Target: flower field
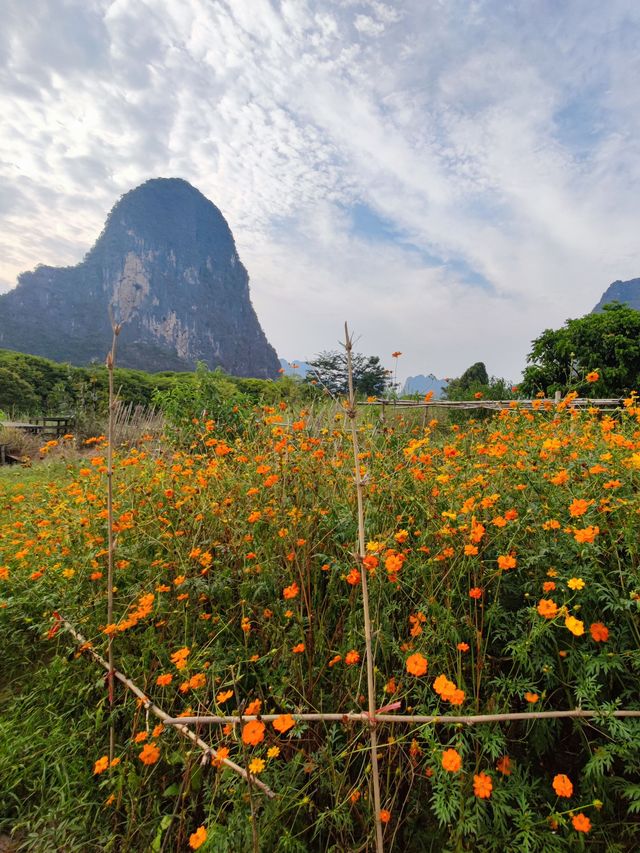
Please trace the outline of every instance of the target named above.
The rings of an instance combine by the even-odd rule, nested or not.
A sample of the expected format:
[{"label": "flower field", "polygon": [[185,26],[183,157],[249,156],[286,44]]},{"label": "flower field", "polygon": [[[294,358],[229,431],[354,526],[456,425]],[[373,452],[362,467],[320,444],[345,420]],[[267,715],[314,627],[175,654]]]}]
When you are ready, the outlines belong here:
[{"label": "flower field", "polygon": [[[532,412],[514,406],[490,419],[424,422],[414,411],[378,421],[376,412],[359,413],[358,436],[365,489],[366,557],[357,557],[358,526],[352,445],[346,414],[327,407],[306,411],[286,405],[256,408],[244,427],[197,422],[190,447],[148,442],[116,452],[114,467],[114,620],[107,624],[107,458],[104,438],[86,444],[78,457],[0,473],[0,626],[3,654],[0,694],[0,830],[14,832],[28,850],[374,851],[375,825],[368,725],[359,719],[297,720],[296,714],[362,712],[368,710],[361,571],[366,571],[371,611],[376,707],[385,715],[470,716],[523,713],[531,716],[490,722],[376,723],[384,849],[412,851],[634,851],[640,831],[640,717],[613,716],[613,711],[640,711],[640,409],[632,396],[621,413],[576,412],[569,396],[557,406],[542,401]],[[65,629],[64,618],[104,657],[111,636],[116,668],[168,715],[238,717],[238,721],[197,726],[197,733],[214,751],[208,754],[158,719],[120,683],[111,708],[104,672]],[[539,712],[595,709],[593,718],[535,717]],[[249,771],[249,783],[225,764],[226,758]],[[109,759],[109,724],[114,723],[115,758]]]}]

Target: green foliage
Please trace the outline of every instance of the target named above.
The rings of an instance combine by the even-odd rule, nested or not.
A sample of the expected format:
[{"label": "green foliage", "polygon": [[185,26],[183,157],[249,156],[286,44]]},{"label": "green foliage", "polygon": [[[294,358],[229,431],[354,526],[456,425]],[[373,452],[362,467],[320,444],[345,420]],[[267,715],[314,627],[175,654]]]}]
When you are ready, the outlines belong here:
[{"label": "green foliage", "polygon": [[0,367],[0,405],[10,411],[17,410],[21,412],[30,413],[37,411],[39,406],[39,401],[31,386],[17,373],[5,367]]},{"label": "green foliage", "polygon": [[186,374],[165,390],[157,390],[153,396],[153,402],[164,414],[168,436],[180,444],[190,444],[200,429],[200,424],[209,421],[213,422],[217,431],[228,437],[234,438],[241,434],[250,414],[249,398],[239,390],[238,385],[221,370],[210,371],[204,363],[200,362],[194,374]]},{"label": "green foliage", "polygon": [[[345,351],[323,351],[310,362],[312,368],[305,377],[305,382],[316,384],[330,393],[334,397],[345,396],[348,392],[347,356]],[[354,390],[358,394],[364,396],[382,396],[390,387],[389,372],[381,365],[379,357],[375,356],[367,357],[358,353],[353,353],[352,358]]]},{"label": "green foliage", "polygon": [[[541,391],[551,396],[556,389],[567,391],[575,388],[582,396],[598,397],[621,397],[640,386],[640,312],[621,303],[611,303],[604,306],[601,312],[588,314],[581,318],[567,320],[563,327],[557,330],[546,329],[533,343],[521,388],[523,394],[531,396]],[[598,382],[588,383],[585,376],[593,370],[599,374]]]},{"label": "green foliage", "polygon": [[515,395],[511,382],[503,378],[489,377],[484,362],[477,362],[471,366],[458,378],[451,380],[444,390],[443,395],[445,399],[453,401],[471,400],[475,398],[480,398],[492,400],[500,400],[513,399]]}]

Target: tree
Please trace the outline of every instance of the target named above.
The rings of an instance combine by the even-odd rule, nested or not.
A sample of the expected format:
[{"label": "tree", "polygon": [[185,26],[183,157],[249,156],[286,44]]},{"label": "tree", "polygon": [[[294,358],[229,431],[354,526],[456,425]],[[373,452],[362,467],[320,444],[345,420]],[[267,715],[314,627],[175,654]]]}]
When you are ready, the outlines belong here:
[{"label": "tree", "polygon": [[[532,396],[541,390],[550,396],[557,389],[562,391],[575,390],[586,396],[599,397],[616,397],[625,395],[640,387],[640,312],[620,303],[611,303],[604,306],[601,312],[589,314],[581,318],[567,320],[562,328],[555,330],[547,329],[533,342],[521,388],[523,393]],[[586,376],[590,374],[598,373],[598,381],[588,381]]]},{"label": "tree", "polygon": [[38,411],[39,401],[30,384],[23,379],[16,373],[4,367],[0,367],[0,408],[4,409],[15,414],[30,415]]},{"label": "tree", "polygon": [[504,378],[489,377],[484,362],[477,362],[471,366],[458,378],[451,380],[444,390],[446,400],[470,400],[475,398],[494,399],[513,399],[512,383]]},{"label": "tree", "polygon": [[[346,395],[348,391],[347,357],[345,352],[335,351],[323,351],[310,362],[311,370],[306,374],[305,381],[319,384],[335,396]],[[375,356],[367,357],[361,354],[355,353],[352,357],[354,389],[358,394],[369,396],[381,396],[391,385],[388,371],[381,365],[379,357]]]}]

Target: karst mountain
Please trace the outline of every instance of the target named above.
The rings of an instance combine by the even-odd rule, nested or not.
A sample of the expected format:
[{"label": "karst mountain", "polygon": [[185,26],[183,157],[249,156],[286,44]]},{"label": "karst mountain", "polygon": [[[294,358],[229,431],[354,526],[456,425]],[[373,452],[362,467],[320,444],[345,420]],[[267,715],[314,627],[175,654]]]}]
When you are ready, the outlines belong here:
[{"label": "karst mountain", "polygon": [[248,274],[238,255],[232,233],[220,210],[188,182],[174,178],[157,178],[147,182],[125,194],[112,209],[101,234],[82,262],[72,267],[41,266],[20,276],[14,290],[0,297],[0,348],[13,349],[79,365],[104,361],[111,344],[111,315],[122,324],[117,353],[118,365],[150,371],[190,370],[200,361],[239,376],[276,377],[280,366],[275,351],[265,337],[250,299]]}]

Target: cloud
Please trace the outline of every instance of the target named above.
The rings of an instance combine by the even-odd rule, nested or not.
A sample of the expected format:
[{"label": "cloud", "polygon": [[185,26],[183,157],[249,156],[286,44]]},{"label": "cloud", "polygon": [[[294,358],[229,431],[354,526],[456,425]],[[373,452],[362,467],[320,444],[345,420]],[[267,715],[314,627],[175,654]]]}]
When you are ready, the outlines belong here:
[{"label": "cloud", "polygon": [[[36,263],[69,264],[80,260],[100,231],[108,211],[121,193],[152,176],[179,176],[191,181],[225,213],[251,276],[253,299],[268,336],[283,356],[305,358],[335,343],[345,318],[358,328],[366,351],[383,355],[401,348],[406,373],[455,374],[482,358],[492,372],[517,378],[533,336],[591,309],[610,280],[640,275],[640,60],[636,48],[640,27],[640,10],[634,0],[543,2],[531,7],[488,0],[452,0],[448,3],[270,0],[36,0],[28,5],[10,0],[0,41],[0,102],[5,120],[0,140],[0,289]],[[363,232],[355,212],[365,210],[386,228]]]}]

